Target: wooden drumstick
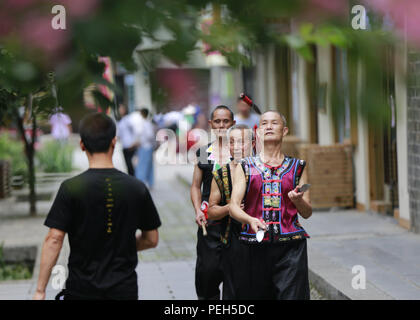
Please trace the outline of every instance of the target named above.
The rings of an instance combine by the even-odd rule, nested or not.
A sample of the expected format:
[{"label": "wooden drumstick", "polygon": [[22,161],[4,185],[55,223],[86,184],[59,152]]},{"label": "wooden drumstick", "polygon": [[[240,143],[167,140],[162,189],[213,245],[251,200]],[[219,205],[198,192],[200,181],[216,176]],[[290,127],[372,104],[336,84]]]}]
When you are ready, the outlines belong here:
[{"label": "wooden drumstick", "polygon": [[204,220],[203,222],[202,220],[201,224],[203,232],[203,236],[207,236],[207,232],[205,224]]}]

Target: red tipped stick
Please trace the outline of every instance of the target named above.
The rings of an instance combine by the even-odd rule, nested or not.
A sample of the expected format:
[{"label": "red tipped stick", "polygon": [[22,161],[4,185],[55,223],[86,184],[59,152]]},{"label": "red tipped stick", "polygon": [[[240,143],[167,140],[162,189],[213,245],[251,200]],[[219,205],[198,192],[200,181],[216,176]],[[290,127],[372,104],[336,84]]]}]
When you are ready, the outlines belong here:
[{"label": "red tipped stick", "polygon": [[241,93],[239,97],[240,97],[241,101],[242,100],[246,103],[252,108],[253,108],[256,113],[260,115],[261,115],[261,112],[258,106],[254,103],[253,102],[246,94],[242,93]]}]

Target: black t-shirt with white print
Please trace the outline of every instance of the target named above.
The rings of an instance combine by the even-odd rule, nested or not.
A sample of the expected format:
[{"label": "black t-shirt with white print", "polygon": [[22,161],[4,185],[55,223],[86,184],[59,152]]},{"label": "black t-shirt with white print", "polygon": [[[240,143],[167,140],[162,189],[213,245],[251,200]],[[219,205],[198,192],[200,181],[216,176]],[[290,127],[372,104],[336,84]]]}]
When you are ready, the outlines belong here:
[{"label": "black t-shirt with white print", "polygon": [[138,299],[137,275],[135,271],[138,261],[135,233],[137,229],[145,231],[156,229],[162,224],[148,189],[142,182],[116,169],[88,169],[87,171],[62,183],[45,222],[46,226],[67,232],[70,246],[70,254],[68,264],[69,274],[66,283],[66,289],[69,293],[80,297],[110,299]]}]

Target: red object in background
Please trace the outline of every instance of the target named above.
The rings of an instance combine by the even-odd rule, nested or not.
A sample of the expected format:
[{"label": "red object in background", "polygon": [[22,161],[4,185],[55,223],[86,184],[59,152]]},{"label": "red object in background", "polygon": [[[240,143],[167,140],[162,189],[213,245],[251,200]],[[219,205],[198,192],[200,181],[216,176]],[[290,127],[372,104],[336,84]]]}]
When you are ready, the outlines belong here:
[{"label": "red object in background", "polygon": [[245,93],[241,93],[239,96],[240,99],[242,100],[252,108],[256,113],[260,115],[262,114],[259,108]]},{"label": "red object in background", "polygon": [[187,151],[189,151],[192,146],[198,142],[199,138],[200,137],[194,134],[193,130],[189,130],[187,134]]},{"label": "red object in background", "polygon": [[240,96],[240,98],[250,106],[252,106],[253,102],[252,101],[249,97],[242,93]]}]

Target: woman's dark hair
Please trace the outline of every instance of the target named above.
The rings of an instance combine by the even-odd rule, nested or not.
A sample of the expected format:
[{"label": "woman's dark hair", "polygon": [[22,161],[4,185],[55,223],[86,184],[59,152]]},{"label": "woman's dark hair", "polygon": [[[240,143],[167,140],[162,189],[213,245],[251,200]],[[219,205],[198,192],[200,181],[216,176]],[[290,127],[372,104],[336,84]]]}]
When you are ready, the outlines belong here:
[{"label": "woman's dark hair", "polygon": [[116,136],[116,126],[114,122],[111,118],[106,115],[102,113],[92,113],[87,115],[81,120],[79,128],[81,139],[86,149],[90,153],[100,153],[107,152],[111,144],[112,139]]},{"label": "woman's dark hair", "polygon": [[224,105],[220,105],[216,107],[215,107],[211,113],[210,119],[213,120],[214,116],[214,112],[217,110],[222,109],[228,110],[230,113],[232,121],[234,120],[234,114],[230,108]]}]

